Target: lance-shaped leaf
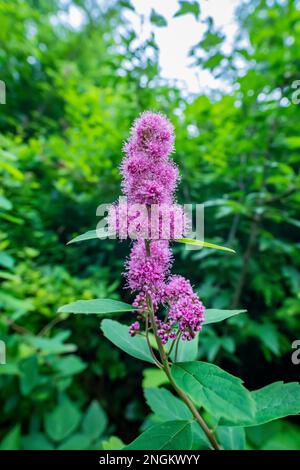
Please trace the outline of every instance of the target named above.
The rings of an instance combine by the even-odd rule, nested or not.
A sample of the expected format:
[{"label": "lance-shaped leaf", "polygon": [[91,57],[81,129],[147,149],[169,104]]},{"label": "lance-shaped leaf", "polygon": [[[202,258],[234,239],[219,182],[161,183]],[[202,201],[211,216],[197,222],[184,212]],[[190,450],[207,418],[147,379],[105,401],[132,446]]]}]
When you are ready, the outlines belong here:
[{"label": "lance-shaped leaf", "polygon": [[176,420],[174,421],[170,421],[160,424],[154,425],[143,433],[129,445],[125,447],[125,450],[190,450],[192,446],[192,436],[191,421],[183,420]]},{"label": "lance-shaped leaf", "polygon": [[247,310],[229,310],[211,309],[207,309],[205,312],[205,320],[204,325],[219,322],[236,315],[247,312]]},{"label": "lance-shaped leaf", "polygon": [[239,422],[242,416],[244,420],[252,421],[255,411],[255,403],[249,391],[242,385],[242,380],[226,372],[215,365],[203,362],[187,362],[185,363],[177,363],[172,366],[172,375],[177,385],[187,393],[197,405],[202,406],[213,416],[217,418],[223,417],[234,422]]},{"label": "lance-shaped leaf", "polygon": [[101,328],[103,332],[105,337],[109,339],[115,345],[128,354],[136,358],[152,363],[154,363],[154,361],[149,350],[146,339],[144,337],[137,335],[133,337],[130,336],[127,325],[123,325],[118,322],[113,320],[106,319],[101,322]]},{"label": "lance-shaped leaf", "polygon": [[98,314],[103,316],[110,314],[121,313],[136,310],[133,306],[120,301],[108,299],[94,299],[92,300],[81,300],[70,303],[63,306],[58,309],[59,314],[60,313],[89,314]]},{"label": "lance-shaped leaf", "polygon": [[210,248],[228,252],[235,253],[235,251],[233,249],[226,247],[218,245],[212,243],[194,239],[184,238],[180,238],[182,239],[176,239],[173,241],[180,243],[197,246],[202,247]]},{"label": "lance-shaped leaf", "polygon": [[104,239],[108,238],[111,234],[106,230],[102,228],[95,230],[91,230],[85,233],[74,238],[67,243],[67,245],[87,240],[96,239]]}]

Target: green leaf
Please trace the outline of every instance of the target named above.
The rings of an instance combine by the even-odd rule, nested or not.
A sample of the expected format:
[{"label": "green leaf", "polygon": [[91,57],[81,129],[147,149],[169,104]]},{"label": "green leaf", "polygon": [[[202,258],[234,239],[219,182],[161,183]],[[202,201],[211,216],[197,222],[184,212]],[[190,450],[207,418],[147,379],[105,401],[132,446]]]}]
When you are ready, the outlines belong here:
[{"label": "green leaf", "polygon": [[255,323],[254,330],[254,334],[260,339],[264,346],[268,349],[274,354],[278,356],[280,355],[279,333],[277,329],[273,324],[269,323],[265,323],[261,324]]},{"label": "green leaf", "polygon": [[19,368],[17,364],[0,364],[0,376],[3,375],[20,375],[21,373]]},{"label": "green leaf", "polygon": [[115,345],[128,354],[136,358],[152,363],[154,363],[154,361],[149,350],[146,339],[138,335],[131,337],[128,331],[128,326],[120,324],[119,322],[112,320],[106,319],[101,322],[101,327],[105,337],[109,339]]},{"label": "green leaf", "polygon": [[179,10],[175,13],[174,17],[176,17],[191,13],[195,16],[196,20],[200,19],[199,18],[200,12],[200,6],[198,2],[199,1],[191,1],[193,2],[183,0],[178,2],[180,6]]},{"label": "green leaf", "polygon": [[[189,341],[184,341],[180,340],[179,345],[178,343],[177,356],[175,350],[176,346],[173,349],[170,356],[173,362],[174,360],[175,362],[175,354],[176,356],[176,362],[183,362],[192,361],[196,359],[197,359],[198,353],[199,334],[197,334],[193,340]],[[167,344],[171,344],[171,342]]]},{"label": "green leaf", "polygon": [[212,446],[209,441],[206,435],[202,429],[196,421],[193,421],[192,425],[193,443],[192,449],[195,450],[212,450]]},{"label": "green leaf", "polygon": [[281,432],[269,439],[261,446],[260,450],[295,450],[299,451],[300,447],[300,435],[299,428],[295,426],[290,425],[288,426],[284,426]]},{"label": "green leaf", "polygon": [[229,310],[211,309],[207,309],[205,312],[205,320],[204,325],[215,323],[219,322],[236,315],[247,312],[247,310]]},{"label": "green leaf", "polygon": [[9,210],[11,210],[13,206],[12,205],[11,201],[10,201],[5,197],[2,195],[0,195],[0,209]]},{"label": "green leaf", "polygon": [[5,268],[9,269],[13,268],[14,264],[14,260],[9,254],[4,251],[0,251],[0,265],[4,267]]},{"label": "green leaf", "polygon": [[186,363],[174,364],[172,367],[172,375],[177,385],[181,388],[194,400],[196,404],[202,406],[213,416],[217,418],[225,417],[235,422],[239,422],[242,417],[248,421],[253,418],[255,411],[255,405],[250,393],[242,384],[240,379],[226,372],[217,366],[203,362],[188,362]]},{"label": "green leaf", "polygon": [[106,230],[102,229],[97,229],[99,230],[91,230],[83,234],[76,237],[68,242],[67,245],[87,240],[96,239],[104,239],[108,238],[110,234]]},{"label": "green leaf", "polygon": [[169,421],[167,422],[155,425],[148,429],[130,444],[124,448],[126,450],[190,450],[192,446],[192,438],[191,421]]},{"label": "green leaf", "polygon": [[143,370],[143,377],[142,386],[143,388],[147,388],[158,387],[167,383],[168,383],[168,380],[163,370],[156,368],[147,368]]},{"label": "green leaf", "polygon": [[110,438],[106,440],[101,443],[103,451],[104,450],[119,450],[123,449],[125,445],[122,440],[115,436],[110,436]]},{"label": "green leaf", "polygon": [[102,435],[107,425],[107,417],[105,413],[99,403],[95,400],[91,402],[91,403],[87,410],[87,411],[83,419],[82,428],[85,434],[87,434],[92,440],[97,439],[101,435]]},{"label": "green leaf", "polygon": [[233,249],[226,247],[221,246],[208,242],[192,239],[184,238],[180,238],[182,239],[176,239],[173,241],[180,243],[202,247],[210,248],[224,251],[234,253],[236,252]]},{"label": "green leaf", "polygon": [[33,433],[22,438],[22,448],[25,450],[53,450],[54,448],[53,444],[49,441],[45,435],[37,432],[38,433]]},{"label": "green leaf", "polygon": [[59,357],[57,364],[55,366],[58,371],[60,375],[65,377],[75,375],[80,373],[86,368],[86,364],[83,362],[81,358],[74,355],[69,355],[65,357]]},{"label": "green leaf", "polygon": [[133,306],[116,300],[106,299],[94,299],[92,300],[80,300],[63,306],[58,309],[59,314],[60,313],[89,314],[98,314],[103,315],[126,312],[136,310]]},{"label": "green leaf", "polygon": [[75,434],[70,437],[58,447],[58,450],[84,450],[88,449],[91,444],[91,441],[88,436],[85,435],[80,433],[76,433],[78,434]]},{"label": "green leaf", "polygon": [[292,137],[287,137],[286,140],[287,146],[291,149],[299,149],[300,147],[300,137],[298,136],[290,136]]},{"label": "green leaf", "polygon": [[21,393],[26,396],[30,394],[30,393],[40,381],[37,357],[35,356],[30,356],[21,361],[20,366],[21,375],[20,382]]},{"label": "green leaf", "polygon": [[216,433],[217,439],[221,446],[226,450],[241,450],[245,449],[245,432],[244,428],[240,427],[236,427],[218,426]]},{"label": "green leaf", "polygon": [[276,419],[291,415],[295,415],[300,413],[300,384],[296,382],[292,382],[286,384],[281,381],[279,381],[262,388],[251,393],[256,404],[256,414],[255,418],[256,424],[261,424]]},{"label": "green leaf", "polygon": [[172,393],[167,390],[163,388],[146,388],[144,392],[147,403],[155,415],[165,421],[172,420],[188,420],[192,419],[192,414],[186,405],[179,398],[175,397]]},{"label": "green leaf", "polygon": [[150,19],[151,23],[157,26],[158,27],[164,27],[168,24],[166,20],[163,15],[158,14],[153,8],[151,11]]},{"label": "green leaf", "polygon": [[67,397],[63,396],[60,401],[59,405],[50,413],[46,415],[45,420],[45,429],[47,434],[52,440],[56,441],[60,441],[64,439],[70,435],[77,427],[79,423],[81,416],[79,411]]},{"label": "green leaf", "polygon": [[[251,422],[240,420],[240,424],[244,426],[253,426],[267,423],[273,420],[300,413],[300,384],[296,382],[292,382],[286,384],[281,381],[279,381],[252,392],[251,394],[256,406],[256,412]],[[226,424],[233,424],[226,422]]]},{"label": "green leaf", "polygon": [[60,337],[58,335],[52,338],[46,338],[35,336],[31,336],[27,335],[29,336],[24,336],[24,340],[36,349],[39,350],[45,354],[60,354],[65,353],[72,352],[76,351],[77,347],[72,344],[64,344]]},{"label": "green leaf", "polygon": [[19,450],[20,448],[20,425],[17,425],[11,429],[3,439],[0,444],[0,450]]}]

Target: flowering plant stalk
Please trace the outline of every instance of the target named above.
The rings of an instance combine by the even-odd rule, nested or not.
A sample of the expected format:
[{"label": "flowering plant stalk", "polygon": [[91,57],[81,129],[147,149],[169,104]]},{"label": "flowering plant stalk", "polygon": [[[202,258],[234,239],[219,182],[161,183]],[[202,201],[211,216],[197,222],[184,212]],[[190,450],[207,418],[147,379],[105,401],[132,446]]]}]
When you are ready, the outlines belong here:
[{"label": "flowering plant stalk", "polygon": [[[145,393],[147,401],[159,422],[148,429],[125,448],[130,450],[139,449],[214,449],[231,448],[233,441],[235,448],[243,448],[245,444],[245,427],[258,425],[300,411],[300,388],[298,384],[285,384],[278,382],[254,392],[247,391],[240,379],[224,371],[218,366],[196,360],[198,355],[198,343],[202,327],[244,312],[244,310],[226,310],[206,309],[188,279],[171,273],[173,258],[170,246],[171,241],[192,243],[189,239],[182,238],[190,223],[183,210],[176,202],[175,191],[179,178],[178,168],[170,157],[174,149],[174,132],[171,123],[160,113],[145,112],[134,122],[130,137],[124,146],[125,156],[121,165],[123,193],[127,197],[125,210],[121,203],[111,204],[108,215],[109,232],[114,231],[123,239],[129,228],[133,239],[131,251],[125,266],[126,287],[136,294],[132,304],[105,299],[75,302],[60,308],[61,312],[98,314],[108,318],[112,314],[133,311],[134,319],[129,327],[107,318],[102,321],[102,329],[105,336],[121,349],[132,356],[157,366],[165,376],[177,398],[165,388],[147,386]],[[73,241],[97,238],[97,231],[77,237]],[[222,249],[226,248],[207,243],[206,246]]]}]

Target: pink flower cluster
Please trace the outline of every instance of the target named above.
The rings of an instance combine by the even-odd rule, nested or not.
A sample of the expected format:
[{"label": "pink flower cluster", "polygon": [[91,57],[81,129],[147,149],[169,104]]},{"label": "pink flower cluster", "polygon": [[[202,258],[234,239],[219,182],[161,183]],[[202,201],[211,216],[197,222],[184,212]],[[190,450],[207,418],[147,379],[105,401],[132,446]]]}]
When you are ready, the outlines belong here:
[{"label": "pink flower cluster", "polygon": [[170,306],[167,319],[167,323],[161,323],[158,333],[161,338],[163,343],[167,343],[168,339],[173,339],[176,334],[176,327],[180,331],[182,340],[192,340],[195,336],[197,332],[201,330],[202,324],[205,320],[204,314],[205,308],[198,296],[194,293],[190,282],[181,276],[171,276],[164,290],[165,302],[168,302]]},{"label": "pink flower cluster", "polygon": [[129,203],[152,204],[172,203],[174,191],[179,177],[177,166],[172,162],[168,158],[174,147],[174,138],[173,127],[169,121],[161,114],[149,112],[144,112],[135,122],[131,130],[130,138],[124,147],[126,157],[123,161],[121,166],[123,177],[123,188],[124,194],[128,197]]},{"label": "pink flower cluster", "polygon": [[[177,167],[168,157],[174,148],[174,137],[173,128],[169,121],[160,113],[145,112],[134,122],[129,139],[124,148],[126,155],[121,165],[123,178],[122,186],[129,203],[125,210],[127,223],[133,222],[135,233],[131,238],[137,238],[132,247],[129,259],[126,264],[126,273],[127,287],[138,292],[133,305],[139,309],[138,317],[142,320],[151,303],[153,307],[158,334],[164,344],[170,339],[174,340],[180,335],[183,340],[189,340],[193,339],[204,321],[204,306],[194,292],[189,281],[180,276],[170,276],[170,270],[172,263],[172,255],[167,238],[181,238],[176,233],[176,226],[186,227],[186,223],[182,209],[176,203],[174,196],[175,189],[179,178]],[[112,223],[118,232],[124,229],[123,218],[120,214],[122,209],[117,203],[109,216]],[[154,229],[150,212],[152,203],[158,205],[158,223]],[[167,208],[170,216],[167,226],[171,236],[165,237],[163,226]],[[132,336],[140,331],[141,325],[139,321],[135,321],[131,326],[129,331]],[[159,317],[159,306],[167,307],[168,311],[163,321]],[[146,204],[147,210],[143,214],[135,204]],[[145,238],[151,240],[146,243]]]},{"label": "pink flower cluster", "polygon": [[109,207],[108,222],[109,232],[117,235],[122,239],[128,238],[135,239],[168,240],[171,239],[182,238],[186,232],[189,226],[189,221],[182,207],[176,203],[170,204],[157,204],[149,206],[138,204],[129,204],[121,202],[113,204]]}]

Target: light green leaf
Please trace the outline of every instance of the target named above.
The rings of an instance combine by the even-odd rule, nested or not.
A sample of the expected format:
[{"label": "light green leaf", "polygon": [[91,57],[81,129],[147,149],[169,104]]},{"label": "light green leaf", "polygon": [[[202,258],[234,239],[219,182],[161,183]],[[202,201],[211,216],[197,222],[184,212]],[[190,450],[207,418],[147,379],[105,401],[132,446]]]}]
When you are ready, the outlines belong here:
[{"label": "light green leaf", "polygon": [[298,136],[289,136],[291,137],[287,137],[286,140],[287,146],[291,149],[299,149],[300,147],[300,137]]},{"label": "light green leaf", "polygon": [[219,322],[236,315],[247,312],[247,310],[229,310],[211,309],[207,309],[205,312],[205,320],[204,325]]},{"label": "light green leaf", "polygon": [[57,407],[50,413],[46,415],[45,420],[45,429],[47,434],[52,440],[56,441],[60,441],[64,439],[70,435],[77,427],[79,423],[81,417],[80,413],[77,408],[67,397],[63,396],[60,401]]},{"label": "light green leaf", "polygon": [[144,392],[147,403],[155,415],[165,421],[172,420],[188,420],[192,419],[192,414],[188,408],[183,402],[183,401],[176,397],[170,392],[163,388],[146,388]]},{"label": "light green leaf", "polygon": [[110,438],[106,440],[101,443],[103,450],[119,450],[123,449],[125,445],[122,440],[115,436],[110,436]]},{"label": "light green leaf", "polygon": [[0,209],[9,210],[11,210],[13,206],[12,205],[11,201],[8,200],[5,196],[1,195],[0,196]]},{"label": "light green leaf", "polygon": [[104,431],[107,425],[107,417],[105,413],[99,403],[95,400],[91,402],[91,403],[83,419],[82,428],[85,434],[89,436],[93,440],[99,437]]},{"label": "light green leaf", "polygon": [[72,344],[64,344],[60,337],[56,336],[52,338],[46,338],[35,336],[24,336],[24,340],[31,345],[36,349],[41,351],[45,354],[60,354],[65,353],[72,352],[76,351],[77,347]]},{"label": "light green leaf", "polygon": [[139,359],[152,363],[154,363],[154,361],[149,350],[146,339],[138,335],[131,337],[128,331],[128,326],[120,324],[119,322],[112,320],[106,319],[102,321],[101,326],[103,332],[106,338],[107,338],[114,344],[122,350],[128,354]]},{"label": "light green leaf", "polygon": [[208,242],[192,239],[184,238],[180,238],[182,239],[176,239],[173,241],[180,243],[202,247],[210,248],[224,251],[234,253],[236,252],[233,249],[226,247],[221,246]]},{"label": "light green leaf", "polygon": [[235,427],[219,426],[216,432],[216,436],[219,443],[225,450],[241,450],[245,449],[245,432],[244,428],[240,427]]},{"label": "light green leaf", "polygon": [[97,314],[104,315],[116,313],[121,313],[136,310],[133,306],[116,300],[106,299],[94,299],[92,300],[81,300],[70,303],[63,306],[58,309],[59,314],[60,313],[89,314]]},{"label": "light green leaf", "polygon": [[143,377],[142,386],[143,388],[147,388],[158,387],[167,383],[168,383],[168,380],[163,370],[156,368],[147,368],[143,370]]},{"label": "light green leaf", "polygon": [[64,377],[78,374],[80,373],[86,368],[86,364],[83,362],[81,358],[75,355],[69,355],[65,357],[59,357],[58,362],[57,360],[56,368],[61,376],[65,376]]},{"label": "light green leaf", "polygon": [[176,17],[191,13],[195,16],[196,20],[200,19],[199,18],[200,12],[200,6],[198,2],[199,1],[188,1],[183,0],[179,1],[180,9],[175,13],[174,17]]},{"label": "light green leaf", "polygon": [[14,260],[8,253],[4,251],[0,251],[0,265],[4,267],[5,268],[9,269],[13,268],[14,264]]},{"label": "light green leaf", "polygon": [[17,364],[13,364],[0,364],[0,375],[20,375],[21,373],[19,368]]},{"label": "light green leaf", "polygon": [[109,237],[110,236],[109,232],[103,229],[99,229],[97,230],[91,230],[83,234],[76,237],[68,242],[67,245],[87,240],[96,239],[105,239]]},{"label": "light green leaf", "polygon": [[253,418],[255,411],[255,405],[250,393],[242,384],[240,379],[226,372],[217,366],[203,362],[188,362],[174,364],[171,368],[173,377],[177,385],[181,388],[194,400],[197,405],[202,406],[213,416],[217,418],[225,417],[235,422],[239,422],[242,418],[249,421]]},{"label": "light green leaf", "polygon": [[167,422],[155,425],[148,429],[130,444],[124,448],[126,450],[190,450],[192,446],[192,440],[191,421],[169,421]]}]

